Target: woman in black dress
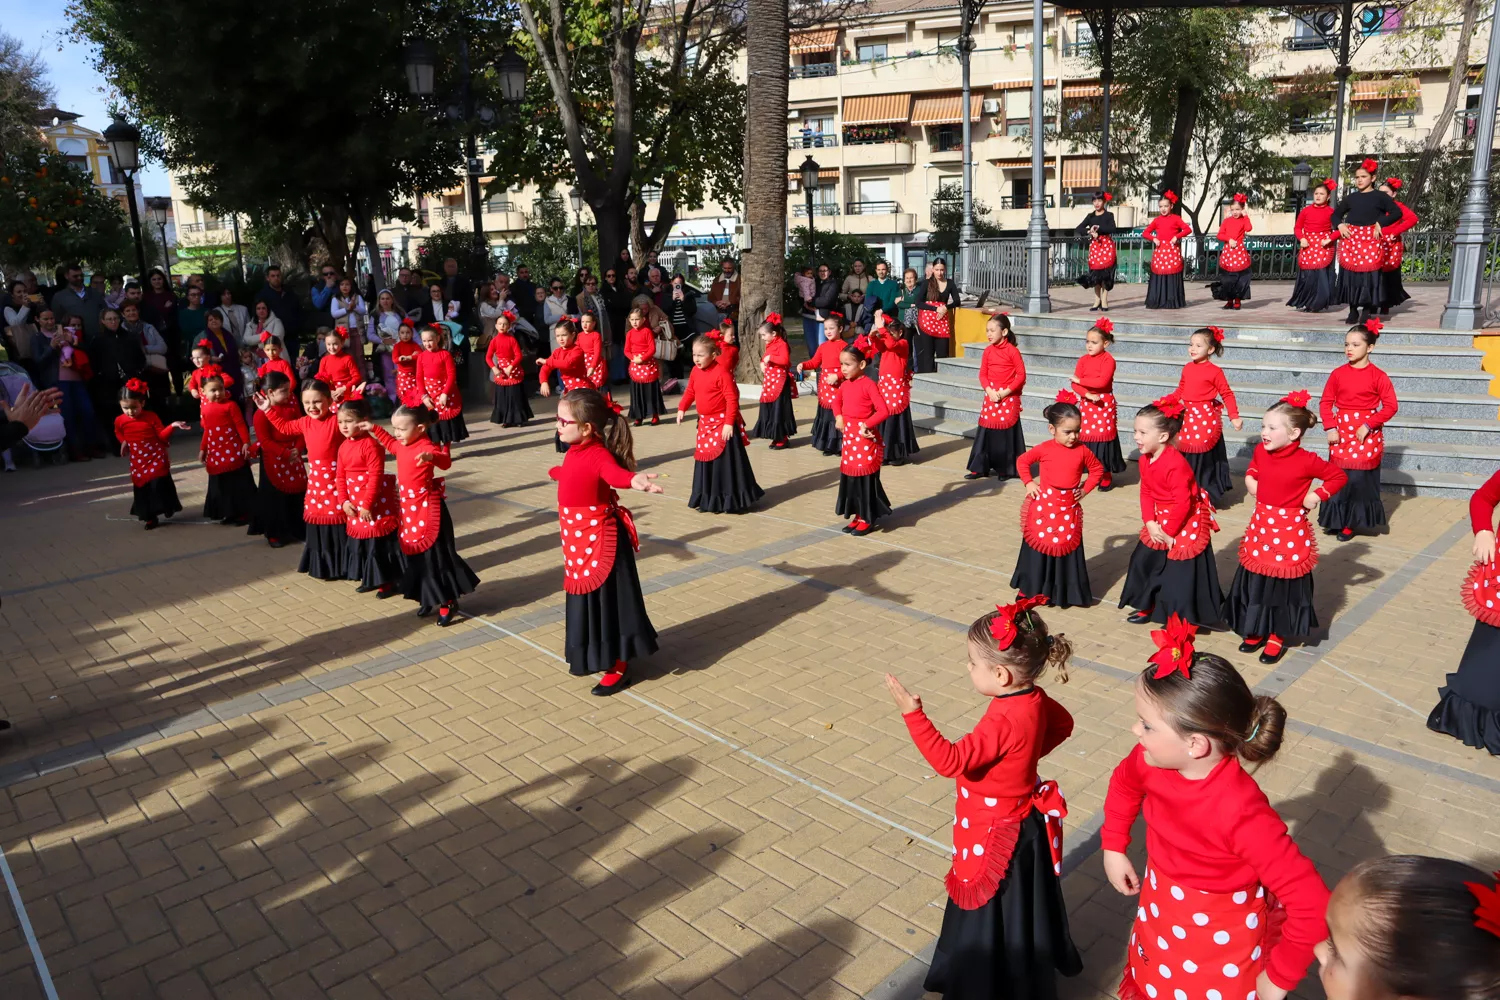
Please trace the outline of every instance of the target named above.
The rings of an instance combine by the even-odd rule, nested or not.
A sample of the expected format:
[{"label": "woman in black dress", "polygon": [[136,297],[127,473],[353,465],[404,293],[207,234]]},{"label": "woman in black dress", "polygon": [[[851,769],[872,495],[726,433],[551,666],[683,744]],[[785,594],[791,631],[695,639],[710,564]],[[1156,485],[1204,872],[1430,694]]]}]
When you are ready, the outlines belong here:
[{"label": "woman in black dress", "polygon": [[1115,220],[1109,207],[1113,195],[1102,190],[1093,195],[1092,210],[1075,228],[1075,237],[1089,239],[1088,252],[1088,271],[1077,279],[1080,285],[1093,291],[1096,301],[1089,311],[1108,311],[1108,294],[1115,284],[1117,252],[1112,235],[1116,230]]},{"label": "woman in black dress", "polygon": [[1401,210],[1390,196],[1375,188],[1375,174],[1378,169],[1378,162],[1367,157],[1354,171],[1353,179],[1356,190],[1347,194],[1334,209],[1332,223],[1340,235],[1337,252],[1339,268],[1337,300],[1350,308],[1345,323],[1353,324],[1370,318],[1383,305],[1383,279],[1381,269],[1385,255],[1382,227],[1396,225],[1402,218]]},{"label": "woman in black dress", "polygon": [[939,258],[933,262],[933,273],[926,283],[923,299],[917,306],[917,331],[912,338],[913,370],[918,373],[936,372],[935,358],[950,356],[953,330],[954,314],[960,304],[960,290],[956,283],[947,277],[946,260]]}]

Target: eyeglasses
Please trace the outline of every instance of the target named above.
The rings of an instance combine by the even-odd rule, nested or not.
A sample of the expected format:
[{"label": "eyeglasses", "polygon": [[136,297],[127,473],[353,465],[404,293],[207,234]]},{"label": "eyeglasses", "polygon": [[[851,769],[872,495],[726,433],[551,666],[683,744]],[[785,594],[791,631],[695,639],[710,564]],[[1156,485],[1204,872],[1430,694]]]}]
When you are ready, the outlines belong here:
[{"label": "eyeglasses", "polygon": [[552,291],[562,291],[564,286],[560,285],[554,285],[550,287]]},{"label": "eyeglasses", "polygon": [[329,270],[327,271],[323,271],[322,274],[323,277],[334,277],[336,272]]},{"label": "eyeglasses", "polygon": [[556,418],[556,423],[560,426],[565,426],[576,425],[578,421],[566,419],[558,415]]}]

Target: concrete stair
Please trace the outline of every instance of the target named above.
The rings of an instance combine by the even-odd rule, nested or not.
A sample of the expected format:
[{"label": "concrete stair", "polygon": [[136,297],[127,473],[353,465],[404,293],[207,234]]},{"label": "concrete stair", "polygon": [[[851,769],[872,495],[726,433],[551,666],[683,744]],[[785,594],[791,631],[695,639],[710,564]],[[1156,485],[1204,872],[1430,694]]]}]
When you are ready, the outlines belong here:
[{"label": "concrete stair", "polygon": [[[1373,359],[1391,377],[1401,403],[1399,413],[1384,428],[1387,446],[1382,471],[1382,488],[1399,494],[1465,498],[1500,466],[1500,400],[1487,394],[1492,376],[1480,369],[1481,354],[1472,345],[1472,334],[1439,331],[1388,329],[1381,337]],[[1225,421],[1224,431],[1232,469],[1243,471],[1259,438],[1261,413],[1290,390],[1302,387],[1312,393],[1314,410],[1329,372],[1345,362],[1342,346],[1345,326],[1295,330],[1256,326],[1225,325],[1225,356],[1216,360],[1234,389],[1245,425],[1241,432]],[[1119,403],[1122,450],[1133,458],[1132,419],[1137,408],[1172,390],[1187,359],[1186,344],[1193,325],[1167,322],[1118,322],[1112,351],[1117,363],[1115,390]],[[1091,321],[1046,315],[1011,314],[1029,373],[1023,399],[1022,425],[1028,444],[1045,440],[1048,432],[1042,411],[1068,383]],[[913,376],[912,413],[917,425],[944,434],[973,436],[982,396],[977,379],[983,345],[969,345],[961,357],[939,360],[937,373]],[[1308,446],[1326,456],[1326,442],[1321,425],[1309,435]]]}]

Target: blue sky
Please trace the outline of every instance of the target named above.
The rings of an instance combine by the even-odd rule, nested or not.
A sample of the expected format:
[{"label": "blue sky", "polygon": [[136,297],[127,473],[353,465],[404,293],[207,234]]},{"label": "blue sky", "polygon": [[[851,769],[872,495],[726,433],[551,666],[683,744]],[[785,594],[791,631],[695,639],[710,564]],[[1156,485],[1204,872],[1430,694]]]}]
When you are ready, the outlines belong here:
[{"label": "blue sky", "polygon": [[[65,0],[0,0],[0,23],[7,32],[22,39],[31,48],[39,50],[48,67],[49,80],[56,92],[58,107],[82,115],[81,124],[101,132],[109,125],[107,110],[111,99],[105,78],[93,68],[95,54],[91,48],[72,42],[66,35],[68,23],[64,10]],[[147,162],[141,174],[142,193],[147,196],[170,194],[167,173],[158,163]]]}]

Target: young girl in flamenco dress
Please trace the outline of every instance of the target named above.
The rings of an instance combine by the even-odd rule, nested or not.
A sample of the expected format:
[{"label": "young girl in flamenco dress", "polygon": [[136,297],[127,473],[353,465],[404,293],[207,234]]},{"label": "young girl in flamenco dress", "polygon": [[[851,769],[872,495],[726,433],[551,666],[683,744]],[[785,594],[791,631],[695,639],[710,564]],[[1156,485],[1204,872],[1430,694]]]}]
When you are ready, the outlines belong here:
[{"label": "young girl in flamenco dress", "polygon": [[1104,472],[1099,489],[1105,493],[1113,487],[1113,475],[1125,471],[1127,467],[1119,442],[1118,409],[1113,389],[1113,379],[1117,363],[1108,349],[1114,343],[1113,324],[1109,318],[1102,316],[1086,334],[1085,352],[1075,365],[1071,388],[1078,401],[1081,418],[1080,442],[1099,460]]},{"label": "young girl in flamenco dress", "polygon": [[1351,328],[1345,335],[1345,353],[1348,363],[1332,371],[1320,396],[1319,416],[1327,431],[1330,461],[1346,472],[1348,485],[1319,507],[1319,527],[1343,541],[1351,540],[1357,531],[1375,531],[1388,523],[1380,492],[1380,472],[1384,451],[1383,426],[1396,415],[1399,405],[1392,381],[1368,359],[1381,333],[1381,321],[1373,318]]},{"label": "young girl in flamenco dress", "polygon": [[697,404],[698,422],[694,451],[695,463],[689,507],[710,513],[741,513],[765,495],[756,481],[746,448],[747,439],[741,426],[737,386],[732,376],[719,362],[719,342],[705,335],[694,339],[692,350],[693,368],[677,411],[677,423],[682,422],[689,407]]},{"label": "young girl in flamenco dress", "polygon": [[842,441],[835,424],[832,408],[834,399],[841,377],[841,355],[846,345],[843,333],[843,316],[836,312],[830,312],[824,322],[825,340],[818,346],[814,355],[796,367],[799,372],[811,370],[817,372],[817,394],[818,406],[811,431],[812,445],[826,455],[840,454]]},{"label": "young girl in flamenco dress", "polygon": [[[1100,482],[1104,470],[1092,452],[1078,444],[1080,417],[1075,397],[1065,389],[1043,413],[1052,429],[1052,439],[1029,450],[1017,460],[1017,471],[1026,487],[1026,497],[1021,506],[1022,545],[1010,584],[1023,596],[1045,595],[1049,604],[1060,607],[1089,606],[1093,601],[1083,549],[1083,510],[1080,501]],[[1040,465],[1040,477],[1032,479],[1031,465]]]},{"label": "young girl in flamenco dress", "polygon": [[841,436],[840,477],[835,513],[851,519],[843,530],[858,537],[869,534],[877,520],[892,510],[879,477],[884,450],[881,429],[889,414],[877,384],[865,375],[867,352],[874,350],[867,337],[861,336],[841,351],[841,380],[833,404],[834,421]]},{"label": "young girl in flamenco dress", "polygon": [[797,425],[792,401],[798,396],[795,382],[790,376],[790,353],[781,314],[772,312],[767,314],[758,332],[763,345],[762,370],[759,416],[750,437],[771,441],[771,450],[782,450],[786,448],[790,437],[796,433]]},{"label": "young girl in flamenco dress", "polygon": [[986,324],[987,345],[981,357],[979,381],[984,396],[978,417],[978,426],[967,464],[966,480],[975,480],[994,475],[1003,480],[1015,476],[1015,462],[1026,449],[1023,431],[1020,425],[1021,397],[1026,379],[1026,368],[1007,314],[1001,313],[989,317]]},{"label": "young girl in flamenco dress", "polygon": [[1177,211],[1179,196],[1169,189],[1164,192],[1158,204],[1158,215],[1143,228],[1143,238],[1153,244],[1145,303],[1147,309],[1180,309],[1185,307],[1184,264],[1181,247],[1182,241],[1192,235],[1192,228]]},{"label": "young girl in flamenco dress", "polygon": [[491,422],[507,428],[525,426],[534,416],[529,404],[524,385],[525,369],[523,355],[519,341],[511,332],[516,320],[516,314],[507,308],[496,319],[495,331],[486,349],[485,359],[493,382],[496,387]]},{"label": "young girl in flamenco dress", "polygon": [[143,521],[146,531],[157,528],[162,517],[171,517],[182,510],[171,475],[168,443],[173,430],[189,430],[191,425],[181,420],[164,426],[157,414],[146,409],[149,393],[148,385],[142,379],[129,379],[119,393],[120,416],[116,418],[113,427],[115,437],[120,443],[120,453],[129,458],[133,495],[131,515]]},{"label": "young girl in flamenco dress", "polygon": [[920,451],[910,411],[911,381],[911,343],[903,326],[882,312],[878,318],[869,339],[878,356],[879,372],[877,384],[889,413],[883,428],[885,465],[902,466]]},{"label": "young girl in flamenco dress", "polygon": [[1243,430],[1243,420],[1239,412],[1236,398],[1222,371],[1211,359],[1224,355],[1224,330],[1210,325],[1194,331],[1189,338],[1189,361],[1182,370],[1176,392],[1184,404],[1183,425],[1173,445],[1188,462],[1199,485],[1207,490],[1216,508],[1221,508],[1232,483],[1223,433],[1223,414],[1227,413],[1236,431]]}]

